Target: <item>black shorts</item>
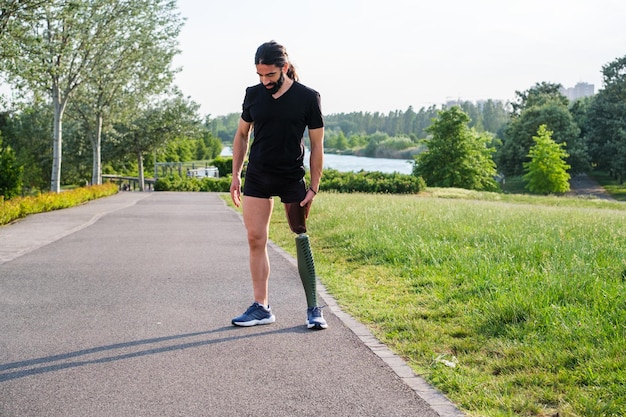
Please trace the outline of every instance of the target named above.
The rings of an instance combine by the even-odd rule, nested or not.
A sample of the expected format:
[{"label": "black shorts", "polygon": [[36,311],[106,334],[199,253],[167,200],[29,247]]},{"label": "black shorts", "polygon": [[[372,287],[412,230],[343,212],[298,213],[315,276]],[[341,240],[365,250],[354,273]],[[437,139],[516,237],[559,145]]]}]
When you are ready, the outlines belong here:
[{"label": "black shorts", "polygon": [[299,203],[306,197],[306,185],[303,178],[297,180],[284,178],[273,174],[253,172],[247,169],[242,193],[246,196],[269,199],[274,196],[280,197],[282,203]]}]

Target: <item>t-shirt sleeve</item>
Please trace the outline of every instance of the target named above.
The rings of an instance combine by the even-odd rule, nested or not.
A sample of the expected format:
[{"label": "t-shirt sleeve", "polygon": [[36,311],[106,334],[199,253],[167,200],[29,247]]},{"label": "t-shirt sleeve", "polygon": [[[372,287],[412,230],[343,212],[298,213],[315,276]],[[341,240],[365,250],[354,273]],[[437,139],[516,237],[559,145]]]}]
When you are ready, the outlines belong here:
[{"label": "t-shirt sleeve", "polygon": [[252,124],[253,120],[250,112],[251,102],[251,89],[249,86],[246,90],[246,92],[242,106],[242,111],[241,118],[245,121]]},{"label": "t-shirt sleeve", "polygon": [[307,125],[309,129],[315,129],[319,128],[324,127],[324,123],[323,118],[321,107],[321,97],[319,93],[315,91],[314,97],[311,101],[310,115],[308,120]]}]

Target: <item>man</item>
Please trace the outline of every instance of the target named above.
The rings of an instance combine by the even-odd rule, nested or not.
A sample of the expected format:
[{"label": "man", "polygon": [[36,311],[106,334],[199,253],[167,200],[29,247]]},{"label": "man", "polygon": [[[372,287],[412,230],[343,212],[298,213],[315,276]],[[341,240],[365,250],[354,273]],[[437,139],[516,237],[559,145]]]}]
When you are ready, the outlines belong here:
[{"label": "man", "polygon": [[[237,207],[243,203],[243,216],[248,239],[254,302],[242,315],[233,319],[232,324],[238,326],[250,326],[272,323],[276,320],[269,304],[268,286],[270,269],[267,247],[270,220],[274,201],[272,197],[278,196],[284,204],[290,228],[295,233],[299,272],[307,300],[307,327],[311,329],[324,329],[328,327],[317,301],[315,270],[308,237],[306,233],[306,220],[312,203],[318,192],[323,168],[323,150],[324,126],[319,93],[299,83],[295,68],[290,62],[285,48],[272,40],[260,46],[255,53],[255,64],[260,83],[246,89],[241,117],[233,142],[233,177],[230,190],[232,200]],[[308,127],[310,142],[310,187],[305,185],[304,150],[303,133]],[[251,145],[242,198],[241,175],[252,129],[254,129],[254,139]]]}]

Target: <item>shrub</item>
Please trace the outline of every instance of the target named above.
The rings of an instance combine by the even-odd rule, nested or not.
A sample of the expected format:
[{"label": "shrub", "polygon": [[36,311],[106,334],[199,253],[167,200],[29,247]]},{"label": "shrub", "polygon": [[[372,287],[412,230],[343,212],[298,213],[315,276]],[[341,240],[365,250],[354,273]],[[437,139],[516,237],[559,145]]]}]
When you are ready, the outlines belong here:
[{"label": "shrub", "polygon": [[226,158],[222,157],[217,157],[210,163],[218,169],[219,175],[221,177],[226,177],[232,174],[232,162],[233,158],[231,157]]},{"label": "shrub", "polygon": [[180,192],[184,191],[191,192],[229,192],[231,180],[231,176],[216,178],[207,177],[203,178],[188,177],[184,177],[173,175],[166,177],[160,178],[155,182],[154,191],[176,191]]},{"label": "shrub", "polygon": [[326,191],[335,191],[345,193],[355,192],[376,193],[401,194],[412,194],[421,192],[426,189],[426,184],[422,178],[417,176],[404,174],[361,171],[356,173],[352,172],[341,172],[330,169],[325,170],[321,180],[320,189]]},{"label": "shrub", "polygon": [[0,199],[0,225],[5,225],[17,219],[22,218],[30,214],[45,212],[75,206],[91,200],[115,194],[118,192],[118,187],[112,183],[105,183],[107,184],[83,187],[59,193],[45,193],[37,196],[19,197],[7,200]]}]

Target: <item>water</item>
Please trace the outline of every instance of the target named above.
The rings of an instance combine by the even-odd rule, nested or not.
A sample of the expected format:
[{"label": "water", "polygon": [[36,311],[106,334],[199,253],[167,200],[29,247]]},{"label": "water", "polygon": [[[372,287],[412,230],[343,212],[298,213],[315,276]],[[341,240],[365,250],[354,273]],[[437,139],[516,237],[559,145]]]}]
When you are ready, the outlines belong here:
[{"label": "water", "polygon": [[[362,170],[367,171],[379,171],[385,173],[391,173],[412,174],[413,161],[400,159],[376,158],[363,157],[348,155],[325,154],[324,159],[324,168],[330,168],[342,172],[357,172]],[[232,156],[232,149],[226,146],[220,155],[225,156]],[[308,158],[309,160],[308,149],[305,155],[305,164],[308,168]]]},{"label": "water", "polygon": [[345,155],[325,154],[324,159],[324,168],[331,168],[341,172],[357,172],[361,170],[370,171],[379,171],[385,173],[391,173],[395,172],[403,174],[412,174],[413,162],[411,161],[399,159],[375,158],[361,157],[349,155]]}]

